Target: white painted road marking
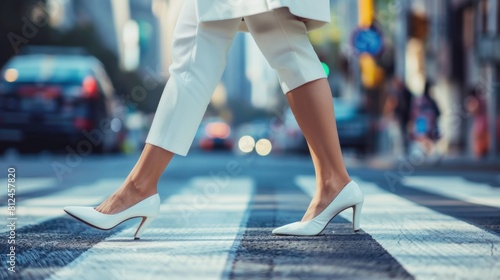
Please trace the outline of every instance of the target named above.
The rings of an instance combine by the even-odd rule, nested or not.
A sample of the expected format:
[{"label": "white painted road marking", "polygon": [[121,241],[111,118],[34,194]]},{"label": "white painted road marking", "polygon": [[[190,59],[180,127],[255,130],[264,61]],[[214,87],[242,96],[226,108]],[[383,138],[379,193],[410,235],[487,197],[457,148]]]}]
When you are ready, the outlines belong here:
[{"label": "white painted road marking", "polygon": [[444,176],[413,176],[409,177],[406,177],[402,180],[402,184],[425,191],[473,203],[486,205],[500,208],[500,188],[492,187],[488,185],[474,182],[468,181],[460,177]]},{"label": "white painted road marking", "polygon": [[[49,279],[158,279],[159,275],[163,279],[221,279],[228,260],[235,249],[234,243],[248,208],[254,188],[253,180],[245,178],[232,178],[220,187],[210,178],[197,178],[190,181],[188,186],[183,188],[180,193],[173,195],[163,202],[160,215],[145,232],[139,241],[132,241],[135,226],[111,236],[94,246],[54,275]],[[170,187],[181,187],[173,185],[169,181]]]},{"label": "white painted road marking", "polygon": [[[27,225],[38,224],[43,222],[65,214],[63,210],[63,206],[76,205],[95,205],[99,203],[123,183],[123,179],[102,179],[90,184],[75,186],[65,190],[49,195],[41,197],[22,200],[16,200],[17,229]],[[0,207],[0,219],[6,220],[7,216],[7,206]],[[6,227],[0,227],[0,232],[4,232],[9,229]]]},{"label": "white painted road marking", "polygon": [[[361,228],[370,235],[381,245],[413,276],[418,279],[500,279],[500,237],[469,224],[419,205],[379,188],[375,183],[367,182],[358,178],[354,178],[365,194],[365,200],[362,213]],[[296,184],[312,197],[315,189],[315,176],[300,176],[296,178]],[[352,222],[352,209],[339,214],[346,219]]]},{"label": "white painted road marking", "polygon": [[51,177],[25,178],[21,177],[16,179],[16,187],[17,195],[18,195],[34,191],[37,191],[45,189],[51,188],[57,185],[58,183],[56,179]]}]

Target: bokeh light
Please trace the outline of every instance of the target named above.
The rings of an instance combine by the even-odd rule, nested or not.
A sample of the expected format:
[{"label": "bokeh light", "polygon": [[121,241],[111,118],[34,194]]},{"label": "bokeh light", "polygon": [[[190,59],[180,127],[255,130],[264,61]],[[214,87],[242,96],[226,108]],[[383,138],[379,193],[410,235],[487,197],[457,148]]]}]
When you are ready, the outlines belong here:
[{"label": "bokeh light", "polygon": [[255,146],[256,152],[261,156],[266,156],[270,154],[272,149],[272,145],[270,141],[267,139],[261,139],[259,140],[258,140]]},{"label": "bokeh light", "polygon": [[208,124],[205,129],[208,136],[214,138],[226,139],[230,136],[231,130],[228,124],[221,122],[214,122]]},{"label": "bokeh light", "polygon": [[244,153],[248,153],[252,152],[255,146],[255,141],[253,137],[249,136],[244,136],[239,139],[238,144],[239,149]]},{"label": "bokeh light", "polygon": [[10,68],[5,71],[4,77],[7,82],[13,82],[17,80],[18,78],[18,71],[16,69]]}]

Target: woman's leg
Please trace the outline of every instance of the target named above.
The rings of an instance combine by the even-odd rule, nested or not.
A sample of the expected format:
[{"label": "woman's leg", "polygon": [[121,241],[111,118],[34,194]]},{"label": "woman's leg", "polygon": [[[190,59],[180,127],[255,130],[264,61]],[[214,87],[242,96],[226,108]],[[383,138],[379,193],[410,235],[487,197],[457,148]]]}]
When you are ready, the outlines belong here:
[{"label": "woman's leg", "polygon": [[350,180],[343,162],[335,121],[332,95],[321,64],[307,36],[305,24],[299,20],[286,9],[280,9],[273,12],[252,16],[245,18],[246,23],[257,44],[272,67],[278,71],[283,92],[287,93],[287,97],[295,117],[308,143],[316,172],[316,193],[307,211],[303,217],[303,221],[310,220],[322,212]]},{"label": "woman's leg", "polygon": [[170,78],[161,97],[144,149],[138,161],[121,187],[100,205],[95,209],[103,213],[113,214],[124,210],[147,197],[157,192],[157,184],[162,173],[172,158],[174,154],[186,155],[191,145],[198,127],[209,103],[212,94],[222,75],[225,65],[227,53],[240,24],[240,19],[201,23],[197,23],[196,7],[195,0],[186,0],[179,17],[174,34],[172,50],[173,63],[170,68]]},{"label": "woman's leg", "polygon": [[303,85],[291,91],[287,94],[287,98],[296,119],[308,143],[315,169],[316,179],[316,192],[302,221],[310,220],[322,212],[350,180],[343,161],[335,120],[332,96],[329,85],[326,79],[319,79]]},{"label": "woman's leg", "polygon": [[120,212],[148,197],[157,193],[157,185],[160,177],[166,167],[174,155],[173,153],[164,149],[148,144],[146,144],[136,164],[125,180],[121,187],[96,208],[97,211],[108,214],[112,214]]}]

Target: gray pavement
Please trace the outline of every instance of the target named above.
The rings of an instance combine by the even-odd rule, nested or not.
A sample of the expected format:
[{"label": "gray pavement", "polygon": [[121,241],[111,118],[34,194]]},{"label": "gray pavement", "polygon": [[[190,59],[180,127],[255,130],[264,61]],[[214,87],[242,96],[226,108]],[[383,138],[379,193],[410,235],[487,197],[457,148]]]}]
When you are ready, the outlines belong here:
[{"label": "gray pavement", "polygon": [[[284,237],[271,235],[272,228],[300,219],[310,200],[314,185],[314,173],[309,157],[296,155],[238,157],[228,153],[202,153],[194,151],[189,157],[176,157],[160,180],[159,192],[162,199],[161,214],[138,242],[131,239],[138,221],[127,221],[111,231],[99,231],[84,225],[64,214],[61,209],[67,204],[96,205],[117,187],[135,163],[137,155],[88,156],[73,160],[66,155],[38,155],[4,156],[0,161],[0,171],[15,166],[17,177],[15,247],[15,272],[8,271],[10,247],[2,245],[0,279],[413,279],[500,279],[500,176],[493,170],[414,169],[410,171],[399,168],[374,168],[366,161],[346,157],[351,176],[359,182],[366,196],[361,232],[355,234],[351,227],[351,211],[347,210],[335,218],[319,237]],[[5,187],[0,196],[1,218],[7,222],[8,195]],[[7,226],[0,230],[1,238],[7,241],[11,233]]]}]

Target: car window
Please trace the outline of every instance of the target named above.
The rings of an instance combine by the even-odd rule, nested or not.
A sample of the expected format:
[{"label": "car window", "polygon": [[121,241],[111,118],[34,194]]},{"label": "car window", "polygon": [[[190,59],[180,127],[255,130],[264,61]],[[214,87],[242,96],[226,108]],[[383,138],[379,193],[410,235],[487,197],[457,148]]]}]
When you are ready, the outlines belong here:
[{"label": "car window", "polygon": [[[10,70],[16,72],[16,79],[11,82],[18,83],[81,83],[84,77],[90,73],[90,68],[80,61],[79,63],[70,59],[66,60],[62,58],[56,58],[52,56],[18,56],[11,60],[6,67],[4,71]],[[1,76],[3,80],[5,77]]]},{"label": "car window", "polygon": [[[13,58],[6,66],[4,70],[12,69],[16,71],[17,77],[13,82],[26,83],[47,83],[70,84],[81,84],[86,76],[92,75],[97,78],[101,75],[107,76],[101,72],[94,74],[91,69],[97,64],[95,58],[85,56],[43,55],[22,55]],[[103,85],[103,87],[109,91],[109,85]],[[110,84],[103,79],[102,84]]]},{"label": "car window", "polygon": [[23,83],[62,83],[69,84],[73,83],[77,84],[81,83],[86,74],[90,73],[82,69],[61,68],[55,69],[45,70],[40,67],[33,66],[28,68],[17,68],[18,74],[18,79],[14,82]]}]

